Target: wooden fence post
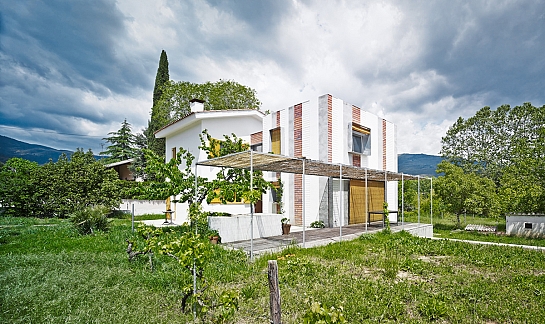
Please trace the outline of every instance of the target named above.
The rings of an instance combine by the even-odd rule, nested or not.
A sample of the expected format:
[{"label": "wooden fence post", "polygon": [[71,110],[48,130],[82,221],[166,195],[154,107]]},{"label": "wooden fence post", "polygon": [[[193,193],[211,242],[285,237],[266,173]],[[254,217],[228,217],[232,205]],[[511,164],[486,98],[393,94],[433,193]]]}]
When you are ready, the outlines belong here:
[{"label": "wooden fence post", "polygon": [[278,268],[276,260],[268,260],[268,276],[270,295],[270,302],[271,324],[281,324],[281,303],[280,292],[278,282]]}]

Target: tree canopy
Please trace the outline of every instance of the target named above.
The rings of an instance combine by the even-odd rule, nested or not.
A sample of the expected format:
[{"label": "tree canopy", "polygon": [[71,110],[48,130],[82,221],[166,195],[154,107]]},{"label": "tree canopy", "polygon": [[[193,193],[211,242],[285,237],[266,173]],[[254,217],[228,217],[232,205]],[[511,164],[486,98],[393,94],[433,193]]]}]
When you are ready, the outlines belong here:
[{"label": "tree canopy", "polygon": [[79,149],[70,156],[70,160],[64,153],[57,162],[51,161],[40,167],[36,163],[17,158],[13,158],[7,161],[0,172],[0,202],[6,209],[7,214],[19,216],[52,217],[67,217],[77,210],[90,206],[103,205],[110,208],[117,207],[121,203],[118,177],[116,171],[112,169],[106,169],[103,164],[95,160],[93,153],[89,149],[88,153]]},{"label": "tree canopy", "polygon": [[[459,118],[442,139],[442,147],[441,154],[447,161],[460,168],[460,170],[449,169],[445,164],[441,165],[441,169],[454,173],[470,182],[477,181],[476,176],[493,181],[496,192],[501,198],[501,209],[502,213],[517,212],[545,212],[545,137],[545,106],[535,107],[528,102],[520,106],[512,108],[508,105],[499,106],[495,111],[486,106],[479,110],[474,116],[467,119]],[[452,181],[450,190],[457,190],[455,178],[446,174],[442,181]],[[452,195],[454,191],[442,193]],[[466,209],[471,207],[466,203]]]},{"label": "tree canopy", "polygon": [[189,101],[193,99],[199,99],[205,101],[204,106],[205,110],[251,109],[260,109],[261,103],[257,98],[256,91],[251,88],[230,80],[220,80],[217,82],[208,82],[201,84],[193,83],[185,81],[177,82],[171,81],[165,84],[163,95],[158,105],[158,109],[164,113],[169,115],[170,120],[183,117],[190,113]]},{"label": "tree canopy", "polygon": [[136,136],[132,134],[130,122],[129,124],[125,118],[122,124],[120,129],[117,131],[108,133],[109,137],[104,138],[102,139],[112,144],[107,146],[107,150],[99,153],[102,155],[103,154],[110,156],[106,161],[110,163],[126,160],[134,157],[137,155],[138,151],[136,147]]},{"label": "tree canopy", "polygon": [[159,139],[155,138],[154,133],[168,123],[169,116],[168,112],[162,109],[158,105],[163,95],[165,84],[169,83],[169,66],[166,52],[162,50],[160,57],[158,69],[156,75],[153,94],[153,101],[150,120],[148,122],[148,126],[144,133],[147,140],[147,147],[158,155],[163,157],[165,154],[165,139]]}]

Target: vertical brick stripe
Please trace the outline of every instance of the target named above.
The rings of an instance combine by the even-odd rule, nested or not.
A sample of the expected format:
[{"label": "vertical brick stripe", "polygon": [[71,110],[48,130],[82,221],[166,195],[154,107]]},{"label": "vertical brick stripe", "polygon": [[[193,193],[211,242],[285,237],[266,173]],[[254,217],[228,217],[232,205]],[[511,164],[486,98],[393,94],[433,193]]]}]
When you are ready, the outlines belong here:
[{"label": "vertical brick stripe", "polygon": [[280,111],[277,111],[276,114],[276,126],[277,128],[280,127]]},{"label": "vertical brick stripe", "polygon": [[302,196],[303,192],[302,191],[302,175],[300,174],[294,174],[294,217],[295,225],[301,226],[302,224]]},{"label": "vertical brick stripe", "polygon": [[294,146],[294,157],[302,157],[302,104],[299,104],[294,106],[294,132],[293,136]]},{"label": "vertical brick stripe", "polygon": [[328,94],[328,116],[327,114],[328,122],[328,135],[327,133],[328,139],[328,162],[332,162],[332,96]]},{"label": "vertical brick stripe", "polygon": [[386,141],[386,121],[384,118],[382,121],[382,127],[383,145],[383,170],[386,170],[387,164],[387,153],[386,148],[387,150]]},{"label": "vertical brick stripe", "polygon": [[258,144],[264,142],[262,141],[263,135],[262,131],[260,132],[256,132],[258,133],[251,134],[251,145],[253,145]]},{"label": "vertical brick stripe", "polygon": [[361,111],[359,107],[353,105],[352,108],[352,121],[355,123],[360,124],[361,122],[360,118]]},{"label": "vertical brick stripe", "polygon": [[352,165],[356,167],[361,167],[361,159],[360,155],[356,154],[353,154],[352,157]]}]

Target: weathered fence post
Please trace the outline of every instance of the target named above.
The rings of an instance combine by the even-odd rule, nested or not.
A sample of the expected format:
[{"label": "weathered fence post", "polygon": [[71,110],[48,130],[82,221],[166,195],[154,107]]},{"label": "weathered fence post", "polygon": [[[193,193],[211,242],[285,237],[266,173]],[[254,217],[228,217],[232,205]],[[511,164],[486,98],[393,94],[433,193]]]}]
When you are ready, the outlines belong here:
[{"label": "weathered fence post", "polygon": [[281,303],[280,292],[278,282],[278,268],[276,260],[268,260],[268,275],[270,295],[270,302],[271,324],[281,324]]}]

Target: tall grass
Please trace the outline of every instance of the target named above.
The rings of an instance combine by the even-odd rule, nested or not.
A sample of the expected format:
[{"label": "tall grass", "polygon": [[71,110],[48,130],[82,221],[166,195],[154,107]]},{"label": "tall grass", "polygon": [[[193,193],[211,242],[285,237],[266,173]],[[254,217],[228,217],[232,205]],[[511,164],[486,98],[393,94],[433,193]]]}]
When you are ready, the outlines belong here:
[{"label": "tall grass", "polygon": [[[269,300],[266,268],[268,259],[278,260],[283,323],[301,323],[309,305],[305,302],[308,297],[327,306],[343,307],[343,312],[349,323],[401,322],[420,323],[432,322],[445,323],[537,323],[545,321],[545,253],[514,248],[493,246],[477,246],[456,242],[420,239],[403,232],[389,235],[383,234],[365,235],[355,240],[309,249],[290,248],[280,253],[265,255],[251,264],[243,253],[215,247],[213,260],[205,270],[209,296],[228,289],[236,289],[241,295],[240,309],[235,316],[235,323],[265,323],[269,321]],[[131,263],[127,260],[125,239],[132,237],[128,220],[114,220],[110,232],[81,237],[67,221],[53,221],[49,224],[26,220],[0,218],[0,323],[189,323],[193,316],[179,311],[182,288],[191,283],[191,278],[168,258],[154,257],[155,271],[150,272],[147,257]]]}]

